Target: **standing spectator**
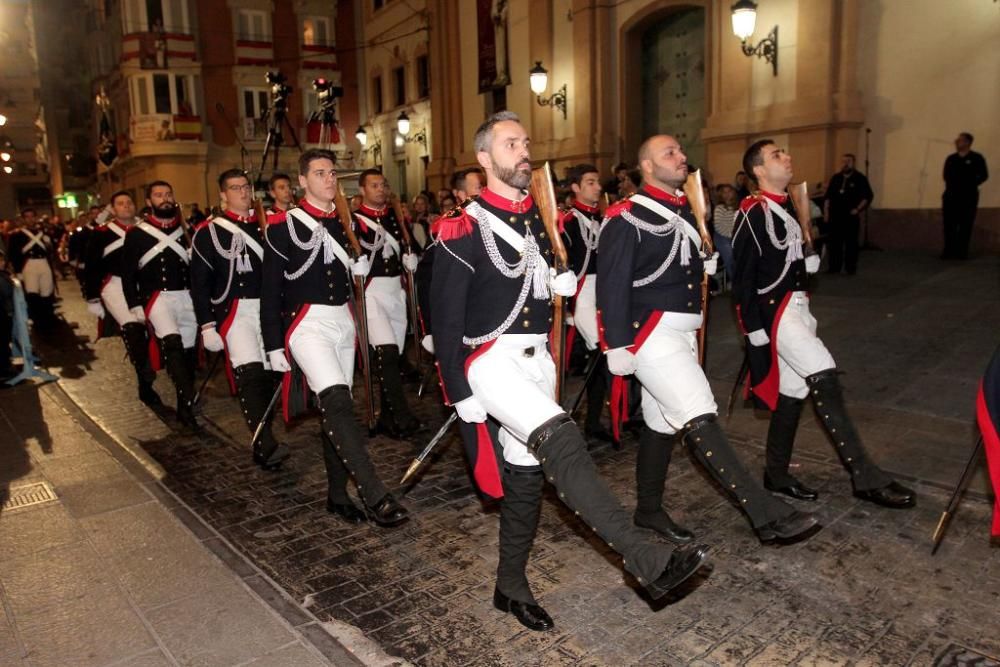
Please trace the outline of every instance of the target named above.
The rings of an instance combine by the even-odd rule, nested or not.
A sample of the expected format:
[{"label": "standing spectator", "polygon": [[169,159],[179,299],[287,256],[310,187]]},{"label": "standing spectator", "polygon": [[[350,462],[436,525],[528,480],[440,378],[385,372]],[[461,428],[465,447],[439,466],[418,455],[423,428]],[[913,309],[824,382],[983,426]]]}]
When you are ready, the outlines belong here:
[{"label": "standing spectator", "polygon": [[720,184],[716,189],[717,204],[714,209],[713,220],[713,241],[722,261],[723,267],[727,275],[731,276],[733,271],[732,243],[731,239],[736,218],[739,208],[739,199],[735,187],[729,184]]},{"label": "standing spectator", "polygon": [[411,234],[418,247],[417,250],[422,253],[427,246],[430,239],[430,226],[432,222],[430,208],[430,203],[428,197],[422,193],[415,196],[412,201],[411,210]]},{"label": "standing spectator", "polygon": [[849,153],[842,156],[842,170],[834,175],[827,186],[823,217],[829,227],[828,264],[827,273],[839,274],[843,265],[848,275],[856,274],[859,247],[860,215],[872,202],[873,192],[866,176],[855,170],[855,156]]},{"label": "standing spectator", "polygon": [[615,165],[612,171],[612,177],[605,181],[602,187],[602,191],[607,194],[612,202],[624,196],[621,193],[628,175],[629,167],[627,163],[622,162]]},{"label": "standing spectator", "polygon": [[750,186],[751,186],[750,180],[745,171],[737,171],[735,178],[735,187],[739,201],[742,201],[746,197],[750,196],[751,192]]},{"label": "standing spectator", "polygon": [[971,150],[973,136],[967,132],[961,132],[955,141],[956,152],[948,157],[944,164],[943,177],[946,184],[942,199],[942,207],[944,231],[944,248],[941,259],[967,259],[969,244],[977,210],[979,195],[978,187],[989,178],[986,162],[982,155]]}]

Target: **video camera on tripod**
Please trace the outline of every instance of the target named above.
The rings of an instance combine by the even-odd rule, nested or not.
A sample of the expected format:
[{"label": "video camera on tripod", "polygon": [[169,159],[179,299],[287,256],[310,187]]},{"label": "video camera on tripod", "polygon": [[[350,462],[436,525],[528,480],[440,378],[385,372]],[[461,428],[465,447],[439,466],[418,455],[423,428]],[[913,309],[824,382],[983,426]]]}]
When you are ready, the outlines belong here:
[{"label": "video camera on tripod", "polygon": [[320,121],[331,125],[333,121],[334,108],[336,100],[343,96],[344,90],[341,86],[334,86],[333,82],[323,78],[317,78],[312,81],[312,85],[317,95],[318,109],[311,114],[309,121]]},{"label": "video camera on tripod", "polygon": [[287,84],[287,77],[280,71],[268,71],[265,76],[266,81],[270,86],[271,98],[271,108],[276,110],[287,111],[287,106],[288,98],[293,90],[291,86]]}]

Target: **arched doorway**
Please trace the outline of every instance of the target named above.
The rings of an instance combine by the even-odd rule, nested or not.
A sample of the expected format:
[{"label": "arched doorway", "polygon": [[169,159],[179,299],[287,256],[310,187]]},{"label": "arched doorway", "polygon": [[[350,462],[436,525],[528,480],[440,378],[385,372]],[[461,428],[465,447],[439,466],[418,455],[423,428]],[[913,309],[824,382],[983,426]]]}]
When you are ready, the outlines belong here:
[{"label": "arched doorway", "polygon": [[706,152],[701,136],[708,109],[706,90],[706,8],[686,3],[663,6],[635,18],[623,31],[622,37],[624,46],[623,71],[623,158],[629,162],[634,161],[638,146],[644,138],[654,134],[665,133],[674,135],[683,147],[690,163],[697,166],[704,165]]}]

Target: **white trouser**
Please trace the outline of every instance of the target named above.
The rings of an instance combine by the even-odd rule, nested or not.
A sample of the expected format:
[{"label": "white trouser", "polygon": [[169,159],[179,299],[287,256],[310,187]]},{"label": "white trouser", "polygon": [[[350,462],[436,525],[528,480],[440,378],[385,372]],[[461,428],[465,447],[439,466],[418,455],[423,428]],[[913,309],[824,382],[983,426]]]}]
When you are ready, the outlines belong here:
[{"label": "white trouser", "polygon": [[21,276],[23,286],[26,293],[35,294],[45,297],[51,296],[54,292],[54,284],[51,268],[47,260],[43,258],[31,258],[26,260]]},{"label": "white trouser", "polygon": [[804,378],[824,370],[835,368],[835,361],[821,340],[816,336],[817,322],[810,312],[808,295],[800,290],[792,293],[779,322],[777,334],[777,344],[779,375],[779,393],[795,398],[804,398],[809,394]]},{"label": "white trouser", "polygon": [[401,354],[404,346],[407,326],[407,311],[406,296],[399,277],[375,277],[368,284],[365,291],[366,299],[369,345],[376,346],[397,344]]},{"label": "white trouser", "polygon": [[305,376],[310,389],[317,394],[327,388],[338,385],[352,386],[355,356],[355,322],[347,305],[334,306],[309,304],[307,313],[297,322],[288,339],[288,350]]},{"label": "white trouser", "polygon": [[162,340],[165,336],[180,334],[184,348],[191,348],[196,344],[197,334],[197,323],[190,294],[187,290],[159,291],[146,306],[146,318],[153,328],[155,336]]},{"label": "white trouser", "polygon": [[584,279],[576,298],[573,316],[575,326],[583,339],[587,349],[592,350],[596,349],[598,344],[598,329],[596,307],[596,274],[587,274]]},{"label": "white trouser", "polygon": [[270,366],[264,350],[260,321],[260,299],[237,299],[233,305],[234,313],[230,313],[222,327],[226,331],[218,330],[224,339],[230,363],[234,369],[249,363],[263,363],[265,368],[269,370]]},{"label": "white trouser", "polygon": [[106,312],[121,326],[131,323],[137,323],[138,319],[132,313],[129,308],[125,299],[122,287],[122,282],[120,276],[111,276],[104,285],[100,292],[100,297],[104,305]]},{"label": "white trouser", "polygon": [[659,322],[636,354],[637,364],[636,376],[642,385],[642,412],[645,424],[655,432],[670,434],[675,433],[694,417],[717,413],[717,406],[709,383],[697,359],[697,331],[682,331],[669,327],[663,318]]},{"label": "white trouser", "polygon": [[548,351],[548,340],[545,334],[506,334],[500,336],[488,350],[471,363],[468,373],[468,380],[474,395],[489,414],[502,424],[499,437],[505,461],[519,466],[537,466],[540,462],[527,450],[526,443],[529,435],[540,425],[564,411],[555,400],[555,365]]}]

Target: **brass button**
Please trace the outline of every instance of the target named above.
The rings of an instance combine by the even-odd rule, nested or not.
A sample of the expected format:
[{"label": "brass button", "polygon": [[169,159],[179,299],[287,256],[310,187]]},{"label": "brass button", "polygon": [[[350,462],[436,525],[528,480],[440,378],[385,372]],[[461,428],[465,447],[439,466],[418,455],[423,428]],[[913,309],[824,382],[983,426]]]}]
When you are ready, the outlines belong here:
[{"label": "brass button", "polygon": [[528,320],[524,320],[522,324],[523,327],[525,328],[529,328],[530,326],[530,321]]},{"label": "brass button", "polygon": [[517,217],[515,216],[510,216],[509,218],[509,222],[511,223],[515,223],[517,221]]},{"label": "brass button", "polygon": [[546,237],[546,233],[545,232],[541,232],[539,235],[540,238],[544,238]]},{"label": "brass button", "polygon": [[693,284],[689,284],[687,285],[688,289],[693,289],[694,287],[694,285]]},{"label": "brass button", "polygon": [[634,321],[632,324],[633,328],[637,329],[640,328],[640,324],[638,321]]},{"label": "brass button", "polygon": [[689,269],[689,270],[686,271],[687,275],[692,275],[693,271]]},{"label": "brass button", "polygon": [[523,313],[526,314],[530,312],[530,307],[526,306],[524,306],[522,310]]},{"label": "brass button", "polygon": [[326,272],[328,276],[331,276],[332,275],[332,271],[330,270],[329,270]]},{"label": "brass button", "polygon": [[693,302],[688,302],[687,305],[689,307],[693,307]]},{"label": "brass button", "polygon": [[775,300],[774,299],[770,299],[768,303],[772,305],[775,304]]}]

